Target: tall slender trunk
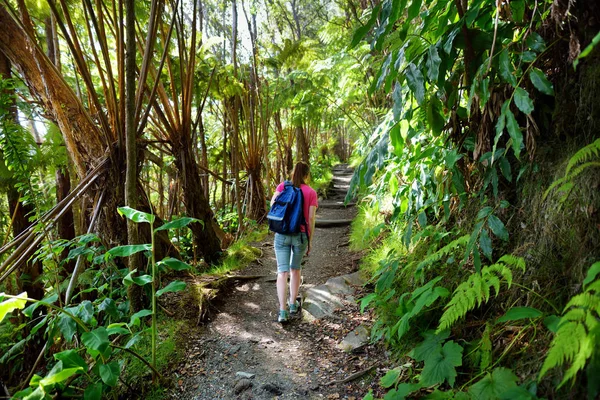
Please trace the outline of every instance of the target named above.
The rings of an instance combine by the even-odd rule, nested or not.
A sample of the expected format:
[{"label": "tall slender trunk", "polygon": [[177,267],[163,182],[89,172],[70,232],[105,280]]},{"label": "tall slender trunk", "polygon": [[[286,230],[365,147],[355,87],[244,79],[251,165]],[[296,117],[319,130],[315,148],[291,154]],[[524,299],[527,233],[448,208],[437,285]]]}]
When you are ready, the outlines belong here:
[{"label": "tall slender trunk", "polygon": [[[137,132],[135,118],[136,68],[135,15],[135,0],[126,0],[125,6],[126,12],[126,49],[125,72],[125,100],[126,104],[125,123],[126,174],[125,181],[125,204],[130,207],[136,209],[138,205],[137,183],[138,179],[137,158]],[[131,312],[137,312],[143,308],[142,293],[141,285],[129,285],[128,292]],[[127,236],[129,244],[139,244],[139,238],[138,225],[132,221],[127,219]],[[129,271],[139,270],[142,265],[140,254],[136,254],[129,257]]]},{"label": "tall slender trunk", "polygon": [[[233,132],[232,141],[232,168],[234,176],[234,191],[238,221],[238,234],[243,230],[243,217],[240,190],[239,167],[239,116],[240,104],[239,97],[235,96],[232,103],[231,114]],[[234,79],[238,80],[237,47],[237,35],[238,31],[237,20],[238,16],[237,9],[237,0],[232,0],[232,59],[234,67]]]},{"label": "tall slender trunk", "polygon": [[301,122],[298,122],[295,127],[297,151],[297,157],[298,161],[302,161],[309,164],[309,142],[304,128]]}]

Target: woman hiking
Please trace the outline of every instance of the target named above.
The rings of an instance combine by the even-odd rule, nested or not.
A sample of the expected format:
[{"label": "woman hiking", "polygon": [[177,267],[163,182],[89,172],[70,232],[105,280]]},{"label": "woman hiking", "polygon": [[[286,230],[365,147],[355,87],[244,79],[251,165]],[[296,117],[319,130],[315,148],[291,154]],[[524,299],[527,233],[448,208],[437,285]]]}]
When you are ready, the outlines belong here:
[{"label": "woman hiking", "polygon": [[[309,255],[311,248],[318,204],[316,191],[306,184],[310,174],[309,166],[303,162],[299,162],[295,165],[292,175],[292,185],[300,189],[303,196],[303,213],[306,224],[301,225],[299,234],[285,234],[275,233],[274,246],[278,269],[277,284],[277,290],[279,305],[278,322],[286,322],[288,318],[288,306],[290,315],[298,312],[299,305],[296,299],[299,289],[301,278],[301,261],[304,254]],[[281,182],[277,187],[271,201],[271,207],[277,198],[285,189],[285,182]],[[289,299],[287,295],[287,285],[288,275],[290,279],[290,288]]]}]

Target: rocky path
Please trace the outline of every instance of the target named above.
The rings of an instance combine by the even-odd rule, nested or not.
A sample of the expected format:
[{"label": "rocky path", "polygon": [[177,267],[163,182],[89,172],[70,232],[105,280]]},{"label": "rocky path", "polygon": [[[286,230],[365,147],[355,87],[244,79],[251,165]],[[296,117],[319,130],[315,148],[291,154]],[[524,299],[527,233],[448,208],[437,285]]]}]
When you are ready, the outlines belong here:
[{"label": "rocky path", "polygon": [[302,293],[305,298],[303,314],[284,325],[276,322],[278,306],[275,287],[276,265],[271,234],[261,245],[263,257],[239,273],[245,275],[262,275],[266,277],[235,287],[217,307],[218,312],[209,323],[189,338],[185,360],[173,371],[177,384],[170,394],[171,398],[188,399],[362,399],[370,387],[375,387],[384,356],[380,350],[366,343],[370,318],[360,314],[355,300],[361,283],[357,274],[349,275],[358,269],[358,258],[348,250],[348,223],[355,214],[354,207],[341,208],[352,171],[342,166],[334,170],[334,185],[327,200],[320,200],[312,253],[304,260]]}]

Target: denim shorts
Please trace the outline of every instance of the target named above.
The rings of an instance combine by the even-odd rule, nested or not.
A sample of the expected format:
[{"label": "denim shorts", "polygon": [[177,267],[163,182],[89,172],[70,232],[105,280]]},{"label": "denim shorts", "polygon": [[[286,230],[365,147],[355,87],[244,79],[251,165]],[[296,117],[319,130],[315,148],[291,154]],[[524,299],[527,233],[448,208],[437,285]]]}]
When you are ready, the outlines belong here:
[{"label": "denim shorts", "polygon": [[308,238],[306,233],[301,233],[288,235],[284,234],[275,233],[274,244],[275,253],[278,267],[278,273],[283,272],[288,272],[292,269],[300,269],[302,258],[306,252],[308,245]]}]

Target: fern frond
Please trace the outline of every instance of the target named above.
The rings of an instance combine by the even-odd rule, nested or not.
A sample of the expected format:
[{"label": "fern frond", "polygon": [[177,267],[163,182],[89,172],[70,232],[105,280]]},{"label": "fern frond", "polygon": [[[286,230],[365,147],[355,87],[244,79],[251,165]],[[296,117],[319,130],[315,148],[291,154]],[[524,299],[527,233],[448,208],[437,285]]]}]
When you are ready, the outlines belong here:
[{"label": "fern frond", "polygon": [[498,261],[503,263],[509,266],[514,267],[521,269],[522,272],[525,272],[526,268],[526,264],[524,258],[515,256],[511,254],[504,254]]},{"label": "fern frond", "polygon": [[565,307],[565,309],[575,306],[586,308],[594,310],[600,310],[600,296],[596,296],[588,291],[585,292],[572,297]]},{"label": "fern frond", "polygon": [[566,168],[565,175],[569,175],[570,170],[576,165],[582,162],[592,159],[592,157],[600,155],[600,139],[596,139],[595,141],[577,151],[570,159],[568,163]]},{"label": "fern frond", "polygon": [[[495,264],[483,268],[480,273],[474,273],[465,281],[460,284],[453,293],[453,297],[448,303],[438,325],[437,332],[450,328],[454,323],[466,315],[470,311],[484,303],[488,302],[491,295],[490,289],[494,288],[496,297],[500,292],[500,277],[509,284],[512,280],[512,272],[505,264]],[[513,257],[514,265],[518,264],[518,257]]]},{"label": "fern frond", "polygon": [[552,342],[549,352],[540,372],[539,379],[540,379],[551,369],[573,360],[579,351],[582,343],[587,335],[584,326],[578,323],[571,321],[562,325],[557,332],[556,336]]},{"label": "fern frond", "polygon": [[464,235],[452,241],[445,246],[433,253],[424,258],[417,266],[417,271],[438,261],[447,256],[454,250],[460,246],[466,246],[469,240],[470,235]]},{"label": "fern frond", "polygon": [[558,325],[558,330],[539,374],[539,380],[552,368],[559,367],[566,363],[572,363],[565,372],[563,379],[560,384],[559,388],[567,382],[575,378],[578,372],[584,368],[587,362],[594,354],[600,352],[600,335],[598,335],[600,307],[600,278],[589,284],[584,292],[571,298],[567,304]]}]

